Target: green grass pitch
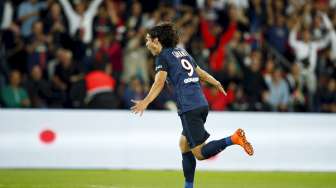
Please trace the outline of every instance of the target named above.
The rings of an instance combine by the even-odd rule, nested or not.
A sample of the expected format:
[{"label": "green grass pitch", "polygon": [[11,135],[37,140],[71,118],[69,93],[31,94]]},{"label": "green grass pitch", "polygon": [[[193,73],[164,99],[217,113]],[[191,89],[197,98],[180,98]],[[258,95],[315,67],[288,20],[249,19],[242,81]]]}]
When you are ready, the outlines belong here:
[{"label": "green grass pitch", "polygon": [[[183,188],[183,176],[181,171],[151,171],[129,170],[0,170],[0,188]],[[197,171],[196,175],[195,188],[336,188],[336,173],[302,172],[221,172]]]}]

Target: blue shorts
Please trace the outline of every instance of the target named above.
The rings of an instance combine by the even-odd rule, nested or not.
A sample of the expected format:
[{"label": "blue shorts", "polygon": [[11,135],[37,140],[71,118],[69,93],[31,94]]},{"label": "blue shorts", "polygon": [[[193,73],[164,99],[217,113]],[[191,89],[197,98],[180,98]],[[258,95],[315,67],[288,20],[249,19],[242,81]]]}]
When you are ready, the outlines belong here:
[{"label": "blue shorts", "polygon": [[182,113],[180,116],[182,123],[183,128],[182,135],[183,135],[187,138],[188,144],[191,149],[201,144],[202,144],[209,138],[210,134],[205,130],[204,125],[206,121],[209,109],[209,107],[208,106],[204,106],[187,112]]}]

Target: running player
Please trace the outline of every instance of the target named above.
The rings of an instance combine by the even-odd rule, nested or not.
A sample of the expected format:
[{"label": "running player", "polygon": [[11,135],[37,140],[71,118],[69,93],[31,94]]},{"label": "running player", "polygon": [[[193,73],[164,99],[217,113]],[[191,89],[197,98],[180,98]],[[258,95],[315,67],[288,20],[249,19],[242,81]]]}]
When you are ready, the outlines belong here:
[{"label": "running player", "polygon": [[231,136],[218,140],[205,143],[210,135],[204,128],[209,109],[208,104],[201,89],[200,80],[207,82],[215,87],[225,95],[227,94],[219,81],[218,81],[205,71],[200,68],[186,50],[176,47],[178,40],[178,35],[173,23],[163,23],[151,28],[146,36],[146,45],[150,52],[156,57],[155,64],[155,69],[156,73],[154,82],[147,96],[142,100],[132,100],[135,104],[131,109],[135,114],[140,113],[141,116],[147,107],[159,94],[163,88],[167,79],[172,86],[174,91],[174,95],[178,109],[178,113],[182,122],[183,129],[179,144],[182,155],[182,163],[185,180],[185,188],[193,188],[194,177],[196,165],[195,157],[199,160],[207,159],[219,153],[229,146],[234,144],[239,145],[243,148],[248,155],[253,155],[253,149],[251,144],[247,141],[243,130],[239,129]]}]

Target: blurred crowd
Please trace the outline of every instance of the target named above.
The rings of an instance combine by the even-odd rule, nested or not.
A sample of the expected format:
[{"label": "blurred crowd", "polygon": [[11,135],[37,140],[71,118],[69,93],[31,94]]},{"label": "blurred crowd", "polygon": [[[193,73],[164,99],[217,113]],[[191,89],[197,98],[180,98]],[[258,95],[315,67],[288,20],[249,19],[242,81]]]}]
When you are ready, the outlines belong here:
[{"label": "blurred crowd", "polygon": [[[213,87],[203,83],[204,92],[212,110],[223,111],[269,111],[292,112],[336,112],[336,0],[163,0],[157,1],[143,0],[25,0],[1,0],[0,8],[0,107],[7,108],[84,108],[127,109],[132,106],[131,99],[142,99],[147,93],[154,77],[154,59],[143,44],[147,29],[163,21],[173,21],[179,30],[180,40],[178,46],[187,49],[201,67],[216,77],[226,88],[228,95],[224,96]],[[150,107],[152,109],[176,109],[168,85]]]}]

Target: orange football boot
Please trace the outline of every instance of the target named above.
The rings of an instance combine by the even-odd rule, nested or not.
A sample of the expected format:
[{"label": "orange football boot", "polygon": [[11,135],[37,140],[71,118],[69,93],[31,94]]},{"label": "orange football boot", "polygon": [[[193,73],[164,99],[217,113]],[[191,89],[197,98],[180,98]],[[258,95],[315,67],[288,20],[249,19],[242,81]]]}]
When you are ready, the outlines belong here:
[{"label": "orange football boot", "polygon": [[240,129],[237,129],[235,133],[231,136],[231,139],[234,145],[235,144],[240,145],[245,151],[248,155],[252,156],[254,153],[254,151],[252,145],[247,141],[244,130],[243,130],[239,128]]}]

